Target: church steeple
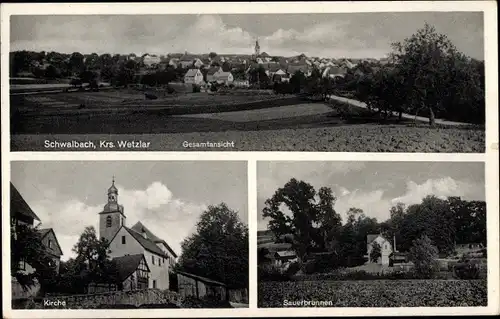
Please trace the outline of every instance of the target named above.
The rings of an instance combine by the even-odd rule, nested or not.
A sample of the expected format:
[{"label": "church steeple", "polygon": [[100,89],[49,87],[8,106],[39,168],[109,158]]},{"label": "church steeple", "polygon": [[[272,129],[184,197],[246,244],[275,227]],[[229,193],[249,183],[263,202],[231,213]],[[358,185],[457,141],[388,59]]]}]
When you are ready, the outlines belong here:
[{"label": "church steeple", "polygon": [[112,184],[110,188],[108,190],[108,203],[117,203],[118,199],[118,190],[115,185],[115,177],[113,176],[112,180]]},{"label": "church steeple", "polygon": [[115,184],[115,179],[113,175],[112,181],[112,185],[108,188],[107,195],[108,200],[103,209],[99,214],[100,215],[99,226],[99,234],[101,238],[104,238],[109,241],[113,238],[117,231],[123,226],[125,226],[126,217],[124,213],[124,207],[118,204],[118,190]]},{"label": "church steeple", "polygon": [[257,58],[260,54],[260,47],[259,42],[257,37],[255,45],[255,55]]}]

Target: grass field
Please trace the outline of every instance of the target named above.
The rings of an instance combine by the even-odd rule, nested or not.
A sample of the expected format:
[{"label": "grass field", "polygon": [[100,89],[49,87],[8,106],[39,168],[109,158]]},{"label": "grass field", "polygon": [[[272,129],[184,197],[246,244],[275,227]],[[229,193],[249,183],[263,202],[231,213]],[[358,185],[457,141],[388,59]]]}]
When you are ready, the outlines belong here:
[{"label": "grass field", "polygon": [[15,95],[11,96],[11,104],[12,110],[18,110],[22,112],[33,112],[40,113],[51,110],[67,110],[76,109],[83,103],[87,109],[126,108],[135,109],[133,108],[156,107],[160,106],[173,107],[214,106],[219,106],[257,101],[277,99],[277,95],[265,94],[256,94],[252,95],[244,94],[213,94],[203,93],[170,95],[162,96],[155,100],[147,100],[143,92],[131,89],[129,90],[111,90],[96,92],[81,92],[46,94],[20,95]]},{"label": "grass field", "polygon": [[328,307],[468,307],[487,306],[487,280],[372,280],[368,281],[344,281],[258,282],[258,307],[283,307],[286,301],[289,306],[303,307],[308,305],[295,304],[295,302],[306,301],[323,301],[328,303],[315,306]]}]

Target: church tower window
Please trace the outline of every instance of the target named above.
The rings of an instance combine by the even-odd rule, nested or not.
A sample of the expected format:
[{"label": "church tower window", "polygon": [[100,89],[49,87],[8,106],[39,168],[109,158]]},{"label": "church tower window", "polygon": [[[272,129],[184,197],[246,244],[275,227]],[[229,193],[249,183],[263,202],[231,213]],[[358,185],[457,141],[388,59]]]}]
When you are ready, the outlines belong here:
[{"label": "church tower window", "polygon": [[106,219],[106,227],[108,228],[112,226],[112,220],[111,216],[107,216]]}]

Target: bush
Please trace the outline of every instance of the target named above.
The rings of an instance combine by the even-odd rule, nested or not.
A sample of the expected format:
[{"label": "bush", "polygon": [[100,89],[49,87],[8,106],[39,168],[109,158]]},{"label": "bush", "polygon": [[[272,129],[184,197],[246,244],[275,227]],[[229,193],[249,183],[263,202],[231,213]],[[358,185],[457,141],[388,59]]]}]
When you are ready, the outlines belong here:
[{"label": "bush", "polygon": [[480,265],[476,263],[473,263],[469,261],[465,261],[467,262],[462,262],[455,265],[454,268],[454,273],[457,278],[465,280],[478,279],[480,278],[481,272]]},{"label": "bush", "polygon": [[410,250],[409,258],[414,264],[414,271],[416,275],[420,278],[432,278],[438,273],[440,268],[439,263],[436,259],[438,255],[438,251],[436,247],[432,245],[431,240],[425,235],[423,235],[417,239],[413,241],[413,244]]},{"label": "bush", "polygon": [[285,273],[290,277],[296,274],[301,268],[301,267],[300,263],[296,262],[292,262],[287,268]]},{"label": "bush", "polygon": [[193,93],[197,93],[201,92],[201,87],[198,85],[193,84],[192,91]]},{"label": "bush", "polygon": [[262,281],[286,281],[290,280],[291,276],[290,273],[279,267],[273,264],[265,264],[263,265],[259,265],[258,268],[258,279]]}]

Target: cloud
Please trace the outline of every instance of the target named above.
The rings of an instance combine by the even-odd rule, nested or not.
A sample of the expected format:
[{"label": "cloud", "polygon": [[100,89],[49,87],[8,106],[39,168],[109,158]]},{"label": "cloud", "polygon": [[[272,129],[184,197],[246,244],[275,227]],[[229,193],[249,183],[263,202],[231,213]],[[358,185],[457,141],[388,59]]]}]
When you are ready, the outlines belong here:
[{"label": "cloud", "polygon": [[420,184],[418,184],[412,181],[408,181],[406,187],[406,192],[402,196],[394,198],[390,201],[394,204],[402,202],[408,205],[419,203],[423,198],[429,195],[434,195],[440,198],[446,198],[449,196],[458,196],[466,198],[472,197],[476,199],[479,194],[478,190],[482,187],[484,190],[484,185],[479,185],[462,181],[458,181],[450,177],[445,177],[438,179],[430,179]]},{"label": "cloud", "polygon": [[[402,195],[396,197],[388,196],[387,193],[394,188],[394,184],[387,182],[385,186],[379,183],[371,190],[353,189],[349,189],[340,185],[336,185],[330,186],[337,199],[334,207],[337,213],[339,213],[344,221],[346,220],[346,213],[352,207],[361,208],[367,217],[376,218],[380,222],[387,220],[390,216],[390,208],[401,202],[407,206],[420,203],[425,196],[432,195],[444,199],[450,196],[458,196],[466,200],[471,200],[482,199],[484,192],[484,185],[455,179],[449,176],[444,178],[430,179],[420,183],[409,180],[406,185],[406,188],[402,190]],[[266,229],[268,221],[263,219],[261,214],[259,214],[258,225],[259,229]],[[315,186],[321,184],[312,184]]]},{"label": "cloud", "polygon": [[[180,242],[191,234],[200,215],[208,207],[202,203],[188,202],[176,197],[164,183],[154,182],[144,190],[126,189],[117,184],[119,195],[118,200],[124,207],[126,218],[126,225],[131,227],[139,220],[160,238],[165,239],[174,250],[180,255]],[[29,204],[36,211],[42,221],[42,228],[53,228],[56,234],[64,254],[62,258],[66,260],[74,256],[71,250],[86,226],[93,226],[98,232],[99,226],[99,217],[98,213],[102,211],[105,202],[98,206],[88,205],[83,201],[76,199],[60,200],[57,191],[52,189],[44,191],[44,199]]]}]

